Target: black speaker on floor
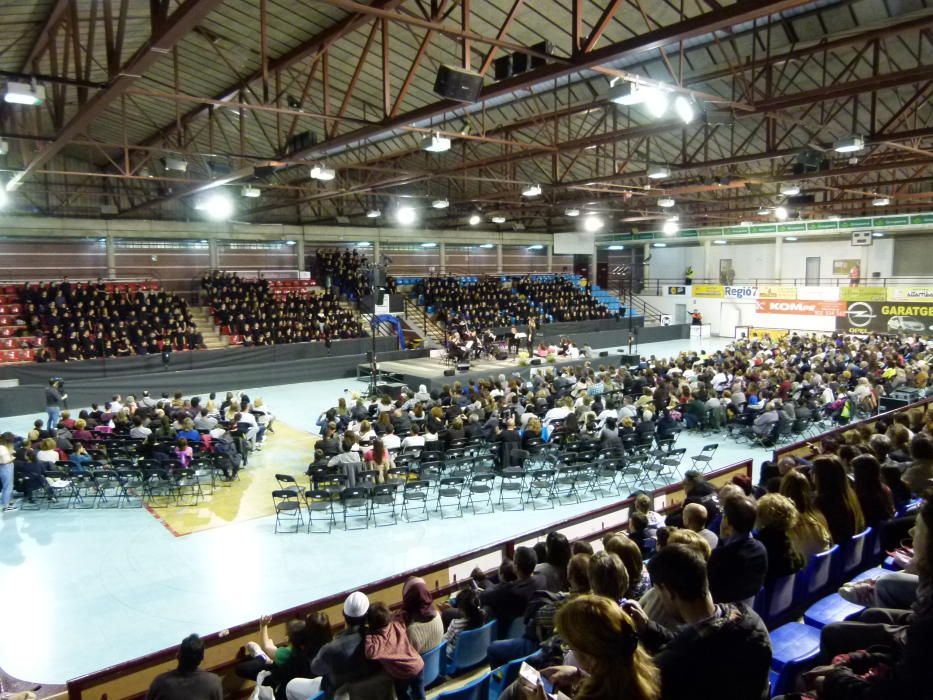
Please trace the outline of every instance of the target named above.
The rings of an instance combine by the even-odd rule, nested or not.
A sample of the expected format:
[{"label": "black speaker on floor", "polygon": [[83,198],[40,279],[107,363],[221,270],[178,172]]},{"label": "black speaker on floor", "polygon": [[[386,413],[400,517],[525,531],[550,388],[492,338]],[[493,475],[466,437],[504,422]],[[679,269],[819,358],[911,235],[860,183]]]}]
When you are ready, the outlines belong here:
[{"label": "black speaker on floor", "polygon": [[495,358],[499,361],[503,361],[508,359],[508,352],[503,350],[497,350],[495,353]]},{"label": "black speaker on floor", "polygon": [[393,400],[398,400],[403,392],[408,391],[407,385],[402,383],[378,383],[376,389],[376,393],[379,395],[384,395],[388,394]]},{"label": "black speaker on floor", "polygon": [[619,360],[621,364],[628,366],[638,365],[640,362],[640,356],[637,354],[630,354],[620,351]]},{"label": "black speaker on floor", "polygon": [[534,365],[536,366],[541,364],[541,358],[532,358],[530,361],[530,365]]},{"label": "black speaker on floor", "polygon": [[441,65],[438,71],[434,87],[435,93],[443,97],[458,101],[472,103],[478,100],[483,84],[483,77],[477,73],[454,66],[448,65]]},{"label": "black speaker on floor", "polygon": [[455,370],[451,368],[449,369],[445,369],[443,373],[444,377],[450,376],[454,376],[455,374]]},{"label": "black speaker on floor", "polygon": [[470,370],[470,366],[469,362],[457,362],[457,370],[460,372],[467,372]]}]

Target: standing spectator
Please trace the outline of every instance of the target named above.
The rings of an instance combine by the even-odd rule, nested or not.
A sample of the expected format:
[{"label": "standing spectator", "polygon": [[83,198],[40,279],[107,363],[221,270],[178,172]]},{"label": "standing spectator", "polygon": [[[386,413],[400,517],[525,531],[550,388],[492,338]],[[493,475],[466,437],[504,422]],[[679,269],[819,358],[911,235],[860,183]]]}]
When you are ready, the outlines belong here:
[{"label": "standing spectator", "polygon": [[15,506],[11,501],[12,497],[14,476],[13,435],[8,432],[0,436],[0,484],[2,488],[0,499],[0,504],[4,513],[15,510]]},{"label": "standing spectator", "polygon": [[61,380],[56,378],[49,379],[49,386],[45,391],[45,396],[46,410],[48,417],[47,430],[52,433],[57,429],[60,417],[63,403],[69,396],[61,391],[62,385]]}]

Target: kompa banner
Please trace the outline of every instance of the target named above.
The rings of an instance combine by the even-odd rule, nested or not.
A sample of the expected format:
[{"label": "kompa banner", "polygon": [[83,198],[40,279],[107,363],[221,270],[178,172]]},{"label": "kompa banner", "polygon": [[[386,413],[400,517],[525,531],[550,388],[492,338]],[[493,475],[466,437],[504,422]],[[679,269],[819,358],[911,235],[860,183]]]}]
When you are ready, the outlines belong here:
[{"label": "kompa banner", "polygon": [[930,335],[933,330],[933,303],[915,302],[891,303],[855,301],[847,303],[847,308],[844,316],[837,317],[837,330],[844,332],[857,334],[874,333]]}]

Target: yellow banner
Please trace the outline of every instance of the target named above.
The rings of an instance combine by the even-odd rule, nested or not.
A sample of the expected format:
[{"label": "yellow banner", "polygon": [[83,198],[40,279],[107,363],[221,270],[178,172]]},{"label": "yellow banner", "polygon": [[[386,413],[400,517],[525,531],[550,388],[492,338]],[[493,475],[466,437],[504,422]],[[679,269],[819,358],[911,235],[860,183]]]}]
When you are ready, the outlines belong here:
[{"label": "yellow banner", "polygon": [[760,286],[758,289],[758,299],[771,299],[792,300],[797,299],[797,288],[792,286],[788,287],[782,286]]},{"label": "yellow banner", "polygon": [[749,339],[756,340],[763,340],[767,338],[773,341],[779,340],[789,335],[790,331],[783,329],[751,328],[748,333]]},{"label": "yellow banner", "polygon": [[703,298],[724,298],[724,286],[720,285],[697,284],[692,286],[691,291],[692,297]]},{"label": "yellow banner", "polygon": [[840,299],[844,301],[887,301],[887,289],[881,287],[840,287]]},{"label": "yellow banner", "polygon": [[928,302],[933,301],[933,287],[902,287],[898,288],[887,288],[887,301],[919,301]]}]

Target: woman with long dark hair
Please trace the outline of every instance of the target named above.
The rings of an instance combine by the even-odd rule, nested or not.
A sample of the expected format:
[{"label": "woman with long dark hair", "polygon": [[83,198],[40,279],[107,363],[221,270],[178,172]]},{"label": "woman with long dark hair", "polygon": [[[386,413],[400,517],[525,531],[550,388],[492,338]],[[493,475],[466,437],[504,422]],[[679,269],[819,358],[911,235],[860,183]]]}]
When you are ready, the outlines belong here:
[{"label": "woman with long dark hair", "polygon": [[854,477],[854,489],[859,503],[862,509],[866,525],[874,528],[893,517],[895,513],[894,503],[891,490],[882,480],[880,463],[875,456],[868,454],[863,454],[852,460],[851,465]]},{"label": "woman with long dark hair", "polygon": [[461,591],[457,596],[456,602],[458,616],[453,619],[445,632],[444,639],[447,643],[446,650],[448,658],[452,658],[455,650],[458,636],[461,632],[482,627],[487,621],[487,615],[481,604],[478,591],[473,588],[468,588]]},{"label": "woman with long dark hair", "polygon": [[854,535],[864,530],[865,522],[861,507],[847,476],[842,462],[833,455],[822,455],[814,460],[812,472],[816,494],[815,505],[825,516],[833,541],[838,544],[845,543]]}]

